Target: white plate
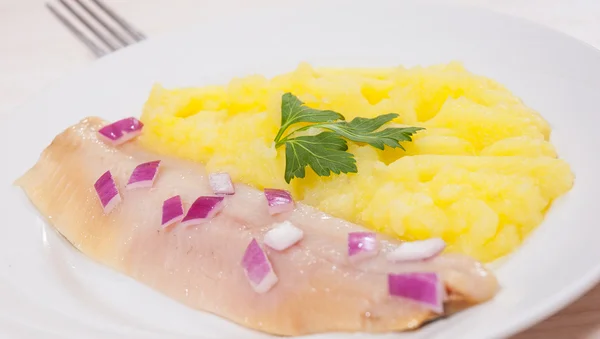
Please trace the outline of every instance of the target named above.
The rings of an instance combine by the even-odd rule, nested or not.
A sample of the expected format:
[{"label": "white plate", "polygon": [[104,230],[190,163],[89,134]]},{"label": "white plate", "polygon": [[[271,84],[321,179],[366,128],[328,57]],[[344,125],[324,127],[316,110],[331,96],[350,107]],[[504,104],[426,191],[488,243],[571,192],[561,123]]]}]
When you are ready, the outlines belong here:
[{"label": "white plate", "polygon": [[[186,308],[138,283],[93,262],[76,251],[41,220],[20,191],[11,186],[11,182],[35,162],[40,152],[58,132],[85,116],[96,115],[112,119],[138,114],[153,82],[159,81],[168,86],[198,85],[226,81],[232,77],[256,72],[268,75],[291,70],[300,61],[308,61],[317,65],[366,66],[429,64],[460,60],[472,71],[489,76],[503,83],[532,107],[541,112],[554,128],[553,139],[561,155],[569,161],[577,177],[575,187],[552,208],[546,220],[521,248],[496,270],[503,289],[494,300],[411,333],[381,336],[387,338],[472,338],[503,337],[529,326],[556,311],[595,285],[600,275],[600,232],[594,202],[599,190],[600,110],[597,97],[600,92],[600,53],[587,45],[542,27],[482,10],[441,6],[404,5],[382,0],[352,4],[348,2],[307,5],[306,1],[201,25],[189,32],[151,40],[105,58],[83,72],[49,89],[1,122],[0,145],[0,202],[4,234],[0,239],[0,336],[4,338],[262,338],[266,335],[247,330],[216,317]],[[318,338],[343,338],[342,334],[323,334]]]}]

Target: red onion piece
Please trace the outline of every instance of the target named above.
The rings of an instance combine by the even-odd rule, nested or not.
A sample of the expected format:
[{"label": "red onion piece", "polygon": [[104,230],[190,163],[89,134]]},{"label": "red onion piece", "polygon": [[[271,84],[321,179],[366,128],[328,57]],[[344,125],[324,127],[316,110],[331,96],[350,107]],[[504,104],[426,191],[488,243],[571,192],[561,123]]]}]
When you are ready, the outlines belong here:
[{"label": "red onion piece", "polygon": [[264,188],[264,192],[265,196],[268,202],[268,210],[271,215],[288,212],[293,210],[295,206],[291,194],[285,190]]},{"label": "red onion piece", "polygon": [[303,235],[303,231],[295,226],[289,221],[285,221],[275,225],[275,227],[270,230],[265,234],[264,239],[264,243],[268,246],[278,251],[282,251],[290,247],[295,244],[302,239]]},{"label": "red onion piece", "polygon": [[105,126],[98,131],[99,134],[103,140],[112,145],[116,146],[124,143],[140,135],[143,127],[143,123],[137,119],[133,117],[129,117],[115,122]]},{"label": "red onion piece", "polygon": [[179,222],[183,219],[184,213],[181,197],[178,195],[168,199],[164,201],[162,211],[162,218],[161,227],[165,228],[175,223]]},{"label": "red onion piece", "polygon": [[122,200],[117,188],[116,184],[114,180],[110,171],[106,171],[95,183],[94,186],[97,194],[103,207],[105,215],[106,214],[110,213]]},{"label": "red onion piece", "polygon": [[413,261],[429,259],[441,253],[446,248],[446,244],[442,238],[432,238],[419,241],[405,242],[401,244],[393,251],[387,254],[387,259],[391,261]]},{"label": "red onion piece", "polygon": [[211,173],[209,176],[209,182],[214,194],[220,194],[231,195],[235,193],[235,189],[229,174],[227,173]]},{"label": "red onion piece", "polygon": [[350,259],[354,260],[358,260],[367,258],[372,257],[378,254],[379,249],[378,244],[375,233],[371,232],[351,232],[348,236],[348,254]]},{"label": "red onion piece", "polygon": [[160,162],[161,160],[144,163],[139,165],[135,168],[130,177],[126,187],[128,189],[147,188],[151,188],[157,175]]},{"label": "red onion piece", "polygon": [[197,225],[204,223],[211,219],[219,212],[224,208],[223,203],[224,197],[202,196],[197,199],[192,205],[183,219],[181,224],[184,226]]},{"label": "red onion piece", "polygon": [[242,266],[246,276],[254,291],[260,294],[267,292],[278,282],[278,278],[273,270],[272,266],[267,256],[255,239],[252,239],[246,250],[242,260]]},{"label": "red onion piece", "polygon": [[414,272],[416,273],[388,274],[388,287],[390,295],[397,296],[413,300],[426,307],[436,313],[441,314],[444,312],[443,302],[445,298],[445,289],[442,282],[436,273],[424,272]]}]

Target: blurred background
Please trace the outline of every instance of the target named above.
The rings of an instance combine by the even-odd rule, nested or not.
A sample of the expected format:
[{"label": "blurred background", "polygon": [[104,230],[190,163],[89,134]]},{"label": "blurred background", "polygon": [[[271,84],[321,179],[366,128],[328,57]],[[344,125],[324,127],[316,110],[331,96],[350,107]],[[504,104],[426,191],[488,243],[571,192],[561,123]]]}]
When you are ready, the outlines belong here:
[{"label": "blurred background", "polygon": [[[51,15],[45,6],[46,0],[0,0],[0,118],[12,108],[59,79],[91,63],[97,58]],[[104,2],[150,38],[165,33],[184,29],[188,25],[209,20],[218,20],[222,16],[246,11],[251,8],[274,6],[284,6],[292,0],[104,0]],[[482,7],[530,20],[566,33],[600,49],[600,0],[437,0],[443,2]],[[553,317],[516,337],[520,339],[577,338],[600,338],[600,288],[598,287],[583,298]],[[58,7],[58,0],[47,0]],[[517,58],[519,51],[514,51]]]},{"label": "blurred background", "polygon": [[[0,0],[0,114],[6,111],[45,86],[65,74],[93,61],[95,57],[78,41],[51,15],[44,5],[47,0]],[[240,12],[252,8],[277,5],[283,6],[291,0],[105,0],[106,3],[149,37],[166,32],[183,29],[188,25],[208,20],[218,20],[219,16]],[[445,2],[450,2],[483,7],[525,18],[554,28],[576,37],[595,46],[600,48],[600,0],[439,0]],[[58,0],[50,0],[51,3],[58,4]]]}]

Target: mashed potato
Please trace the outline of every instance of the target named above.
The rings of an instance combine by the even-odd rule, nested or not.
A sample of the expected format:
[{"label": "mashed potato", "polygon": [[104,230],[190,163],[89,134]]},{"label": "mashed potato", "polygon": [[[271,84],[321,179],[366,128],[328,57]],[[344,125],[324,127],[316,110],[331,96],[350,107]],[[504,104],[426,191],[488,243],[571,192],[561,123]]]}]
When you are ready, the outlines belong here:
[{"label": "mashed potato", "polygon": [[[568,165],[557,157],[554,147],[549,143],[550,127],[542,117],[493,80],[467,72],[459,63],[431,67],[366,69],[315,69],[303,63],[293,72],[270,79],[257,75],[232,80],[228,85],[168,90],[158,85],[154,87],[141,116],[145,126],[141,140],[149,149],[205,163],[209,171],[228,171],[234,180],[259,187],[289,188],[297,199],[331,214],[406,240],[442,237],[449,245],[448,251],[465,253],[483,261],[491,261],[514,250],[542,220],[552,201],[572,187],[573,176]],[[284,146],[276,150],[273,141],[281,122],[281,95],[290,91],[311,107],[338,111],[349,120],[357,116],[372,117],[391,112],[400,114],[394,124],[426,127],[415,135],[414,142],[404,143],[406,150],[387,148],[383,151],[362,145],[350,144],[350,151],[355,154],[359,173],[318,178],[308,167],[306,178],[293,180],[289,186],[284,180]]]}]

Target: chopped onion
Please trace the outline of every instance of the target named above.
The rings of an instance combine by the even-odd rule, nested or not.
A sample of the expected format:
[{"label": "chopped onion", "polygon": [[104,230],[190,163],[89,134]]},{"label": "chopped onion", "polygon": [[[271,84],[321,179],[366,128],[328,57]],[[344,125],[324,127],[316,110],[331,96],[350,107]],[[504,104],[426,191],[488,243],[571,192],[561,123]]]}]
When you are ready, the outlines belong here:
[{"label": "chopped onion", "polygon": [[165,228],[175,223],[179,222],[183,219],[184,213],[181,197],[178,195],[168,199],[164,201],[162,211],[162,218],[161,227]]},{"label": "chopped onion", "polygon": [[295,226],[289,221],[285,221],[275,225],[275,227],[268,231],[265,235],[264,239],[264,243],[268,246],[278,251],[282,251],[290,247],[302,239],[303,235],[303,231]]},{"label": "chopped onion", "polygon": [[375,233],[369,232],[351,232],[348,236],[348,252],[349,258],[354,259],[362,259],[374,256],[378,254],[378,245]]},{"label": "chopped onion", "polygon": [[445,290],[442,282],[436,273],[426,272],[416,272],[414,273],[388,274],[388,287],[390,295],[397,296],[413,300],[433,311],[439,314],[444,312],[443,302],[445,297]]},{"label": "chopped onion", "polygon": [[105,215],[106,214],[110,213],[122,200],[117,188],[116,184],[114,180],[110,171],[106,171],[95,183],[94,186],[97,194],[103,207]]},{"label": "chopped onion", "polygon": [[294,202],[289,191],[284,190],[264,188],[264,192],[265,196],[268,202],[268,208],[271,215],[288,212],[294,210]]},{"label": "chopped onion", "polygon": [[428,259],[437,255],[445,249],[446,243],[441,238],[432,238],[426,240],[407,242],[401,244],[393,251],[387,254],[387,259],[391,261],[412,261]]},{"label": "chopped onion", "polygon": [[130,177],[130,178],[126,187],[127,189],[146,188],[151,188],[157,175],[160,161],[153,161],[138,165],[134,170]]},{"label": "chopped onion", "polygon": [[252,239],[246,250],[242,260],[242,266],[246,276],[254,291],[260,294],[267,292],[278,282],[278,278],[273,270],[272,266],[265,253],[255,239]]},{"label": "chopped onion", "polygon": [[229,174],[227,173],[211,173],[209,176],[209,182],[212,189],[215,194],[220,194],[231,195],[235,193],[235,190]]},{"label": "chopped onion", "polygon": [[98,132],[102,138],[107,142],[112,145],[119,145],[124,143],[140,135],[143,127],[143,123],[134,117],[130,117],[115,122],[101,128]]},{"label": "chopped onion", "polygon": [[185,216],[182,221],[182,225],[185,226],[196,225],[201,224],[211,219],[219,212],[223,209],[223,201],[224,197],[202,196],[197,199],[192,205]]}]

